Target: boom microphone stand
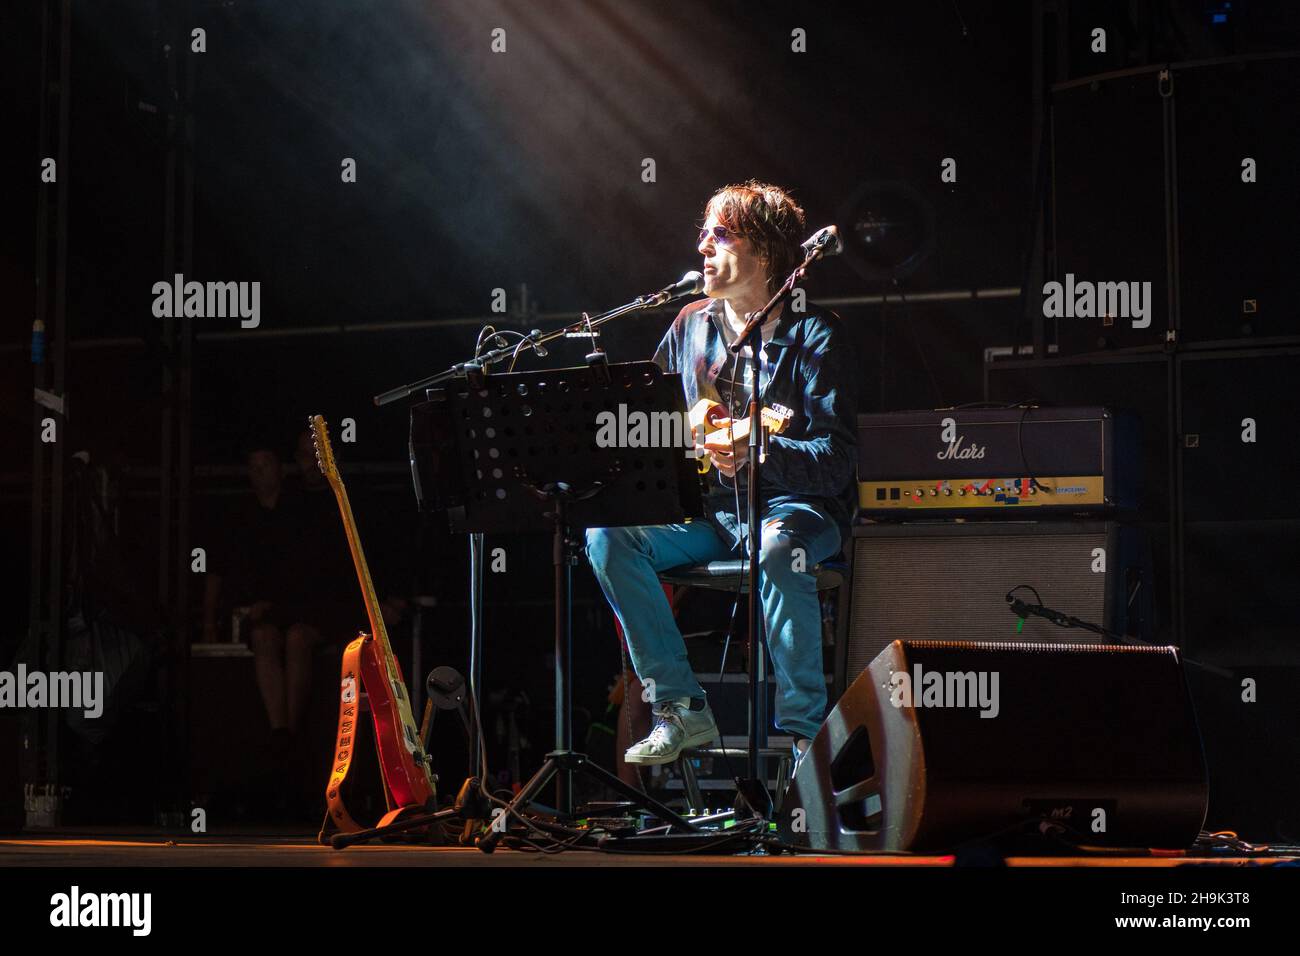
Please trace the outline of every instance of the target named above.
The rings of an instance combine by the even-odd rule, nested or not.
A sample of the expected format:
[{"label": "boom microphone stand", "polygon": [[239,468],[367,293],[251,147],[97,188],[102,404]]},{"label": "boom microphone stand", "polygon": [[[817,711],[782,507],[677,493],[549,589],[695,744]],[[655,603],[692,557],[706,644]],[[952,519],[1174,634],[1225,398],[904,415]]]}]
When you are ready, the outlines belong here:
[{"label": "boom microphone stand", "polygon": [[[1022,584],[1007,593],[1006,598],[1009,608],[1022,622],[1030,615],[1041,617],[1062,628],[1076,628],[1086,630],[1104,637],[1116,644],[1131,646],[1150,647],[1156,646],[1149,642],[1120,633],[1043,605],[1036,591],[1031,587]],[[1182,662],[1219,677],[1229,678],[1233,676],[1231,671],[1217,666],[1204,663],[1184,656],[1179,648],[1179,656]],[[1041,603],[1032,604],[1014,597],[1014,592],[1026,586]]]},{"label": "boom microphone stand", "polygon": [[803,245],[805,258],[766,305],[746,316],[746,324],[728,349],[738,356],[748,344],[750,351],[751,386],[748,413],[749,422],[747,508],[748,582],[748,638],[750,687],[748,757],[749,776],[740,780],[735,805],[737,819],[746,813],[767,819],[772,815],[772,799],[767,790],[763,751],[767,741],[768,726],[765,669],[763,665],[763,644],[759,633],[765,624],[760,605],[761,493],[762,453],[766,453],[768,436],[761,419],[760,386],[762,337],[761,328],[773,310],[791,294],[796,283],[805,276],[807,267],[820,258],[839,253],[842,247],[836,226],[829,226],[819,231]]},{"label": "boom microphone stand", "polygon": [[630,312],[657,307],[686,296],[700,293],[703,288],[703,275],[699,272],[686,272],[678,282],[655,293],[640,296],[630,302],[593,317],[583,314],[581,320],[547,334],[535,329],[525,336],[514,345],[505,345],[468,361],[455,364],[441,372],[377,395],[373,399],[375,406],[383,406],[408,397],[420,391],[461,376],[468,376],[472,382],[481,377],[488,366],[517,356],[525,347],[536,351],[540,357],[546,354],[545,343],[572,335],[590,334],[594,329],[605,323]]}]

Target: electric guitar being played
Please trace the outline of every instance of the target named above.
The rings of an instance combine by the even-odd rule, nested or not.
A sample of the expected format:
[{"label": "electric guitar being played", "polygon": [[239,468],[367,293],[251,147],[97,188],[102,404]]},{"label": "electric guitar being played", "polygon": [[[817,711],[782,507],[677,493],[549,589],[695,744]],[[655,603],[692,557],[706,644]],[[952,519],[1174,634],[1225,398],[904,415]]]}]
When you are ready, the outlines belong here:
[{"label": "electric guitar being played", "polygon": [[359,700],[358,678],[368,697],[389,809],[379,825],[388,825],[404,812],[432,810],[436,802],[436,784],[411,710],[407,688],[390,643],[346,491],[335,462],[324,418],[318,415],[309,419],[318,465],[336,497],[370,623],[371,634],[362,633],[345,649],[342,670],[338,740],[326,793],[330,820],[339,831],[352,832],[362,829],[348,814],[341,791],[354,754]]},{"label": "electric guitar being played", "polygon": [[[738,443],[748,440],[751,422],[749,417],[730,422],[730,435],[728,431],[729,420],[726,407],[719,402],[701,398],[690,411],[688,417],[692,435],[702,435],[706,449],[714,445],[725,448],[732,440]],[[780,434],[789,424],[793,416],[793,410],[783,405],[775,404],[770,407],[765,406],[760,409],[760,419],[770,435]],[[711,464],[709,456],[701,455],[697,460],[697,467],[700,474],[707,474]]]}]

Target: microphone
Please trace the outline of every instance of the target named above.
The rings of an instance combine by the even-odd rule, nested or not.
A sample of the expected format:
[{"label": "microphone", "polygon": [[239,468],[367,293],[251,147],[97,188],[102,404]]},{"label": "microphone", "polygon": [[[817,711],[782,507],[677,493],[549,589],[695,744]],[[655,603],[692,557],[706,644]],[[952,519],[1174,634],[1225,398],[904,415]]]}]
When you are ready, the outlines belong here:
[{"label": "microphone", "polygon": [[1063,613],[1044,606],[1040,604],[1030,604],[1007,594],[1008,609],[1023,622],[1030,615],[1041,617],[1061,627],[1072,627],[1071,619]]},{"label": "microphone", "polygon": [[841,254],[843,247],[836,225],[830,225],[819,230],[800,246],[806,255],[812,255],[816,258]]},{"label": "microphone", "polygon": [[698,294],[703,291],[704,281],[703,273],[696,271],[691,271],[684,274],[678,282],[650,295],[642,297],[642,307],[655,307],[689,295]]}]

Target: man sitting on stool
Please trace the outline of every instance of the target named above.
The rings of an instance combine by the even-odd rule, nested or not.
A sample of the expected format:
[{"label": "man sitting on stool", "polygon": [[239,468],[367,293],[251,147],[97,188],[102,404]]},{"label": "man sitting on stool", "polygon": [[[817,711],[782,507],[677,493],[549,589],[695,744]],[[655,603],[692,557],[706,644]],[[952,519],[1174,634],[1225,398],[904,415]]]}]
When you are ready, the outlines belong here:
[{"label": "man sitting on stool", "polygon": [[[795,313],[787,299],[764,323],[759,407],[783,404],[795,412],[784,433],[771,437],[762,472],[760,594],[777,685],[775,726],[794,737],[796,762],[823,721],[827,703],[822,663],[822,629],[813,566],[841,552],[855,505],[857,364],[851,342],[834,314],[810,305]],[[635,672],[651,691],[655,719],[649,736],[627,749],[624,760],[638,765],[674,762],[683,749],[717,740],[719,734],[705,695],[688,662],[685,646],[656,574],[666,569],[743,556],[746,489],[747,440],[708,451],[713,466],[704,519],[675,525],[589,529],[586,549],[594,572],[625,633]],[[805,213],[782,188],[752,181],[722,189],[709,200],[697,247],[704,260],[705,298],[683,307],[653,356],[664,371],[681,373],[688,409],[704,398],[720,402],[734,419],[745,418],[751,385],[747,350],[738,358],[727,350],[745,324],[745,314],[762,308],[800,262]]]}]

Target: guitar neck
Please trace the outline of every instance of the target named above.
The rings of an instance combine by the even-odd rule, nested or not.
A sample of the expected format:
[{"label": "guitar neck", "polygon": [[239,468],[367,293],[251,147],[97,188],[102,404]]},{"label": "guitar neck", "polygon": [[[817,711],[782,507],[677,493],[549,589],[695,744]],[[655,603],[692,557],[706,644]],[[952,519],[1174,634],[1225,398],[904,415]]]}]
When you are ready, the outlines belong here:
[{"label": "guitar neck", "polygon": [[[782,422],[781,416],[764,407],[760,412],[760,417],[765,427],[774,432],[780,429]],[[735,421],[732,427],[734,437],[737,441],[747,439],[751,428],[751,418],[747,417]],[[726,432],[725,428],[719,430]]]},{"label": "guitar neck", "polygon": [[[736,441],[747,440],[751,429],[751,419],[747,417],[746,418],[735,421],[731,428],[731,432],[732,438]],[[726,433],[727,429],[724,428],[720,430]]]},{"label": "guitar neck", "polygon": [[373,637],[381,651],[390,676],[395,676],[396,669],[378,598],[376,594],[344,484],[340,478],[333,488],[342,518],[347,539],[362,592]]}]

